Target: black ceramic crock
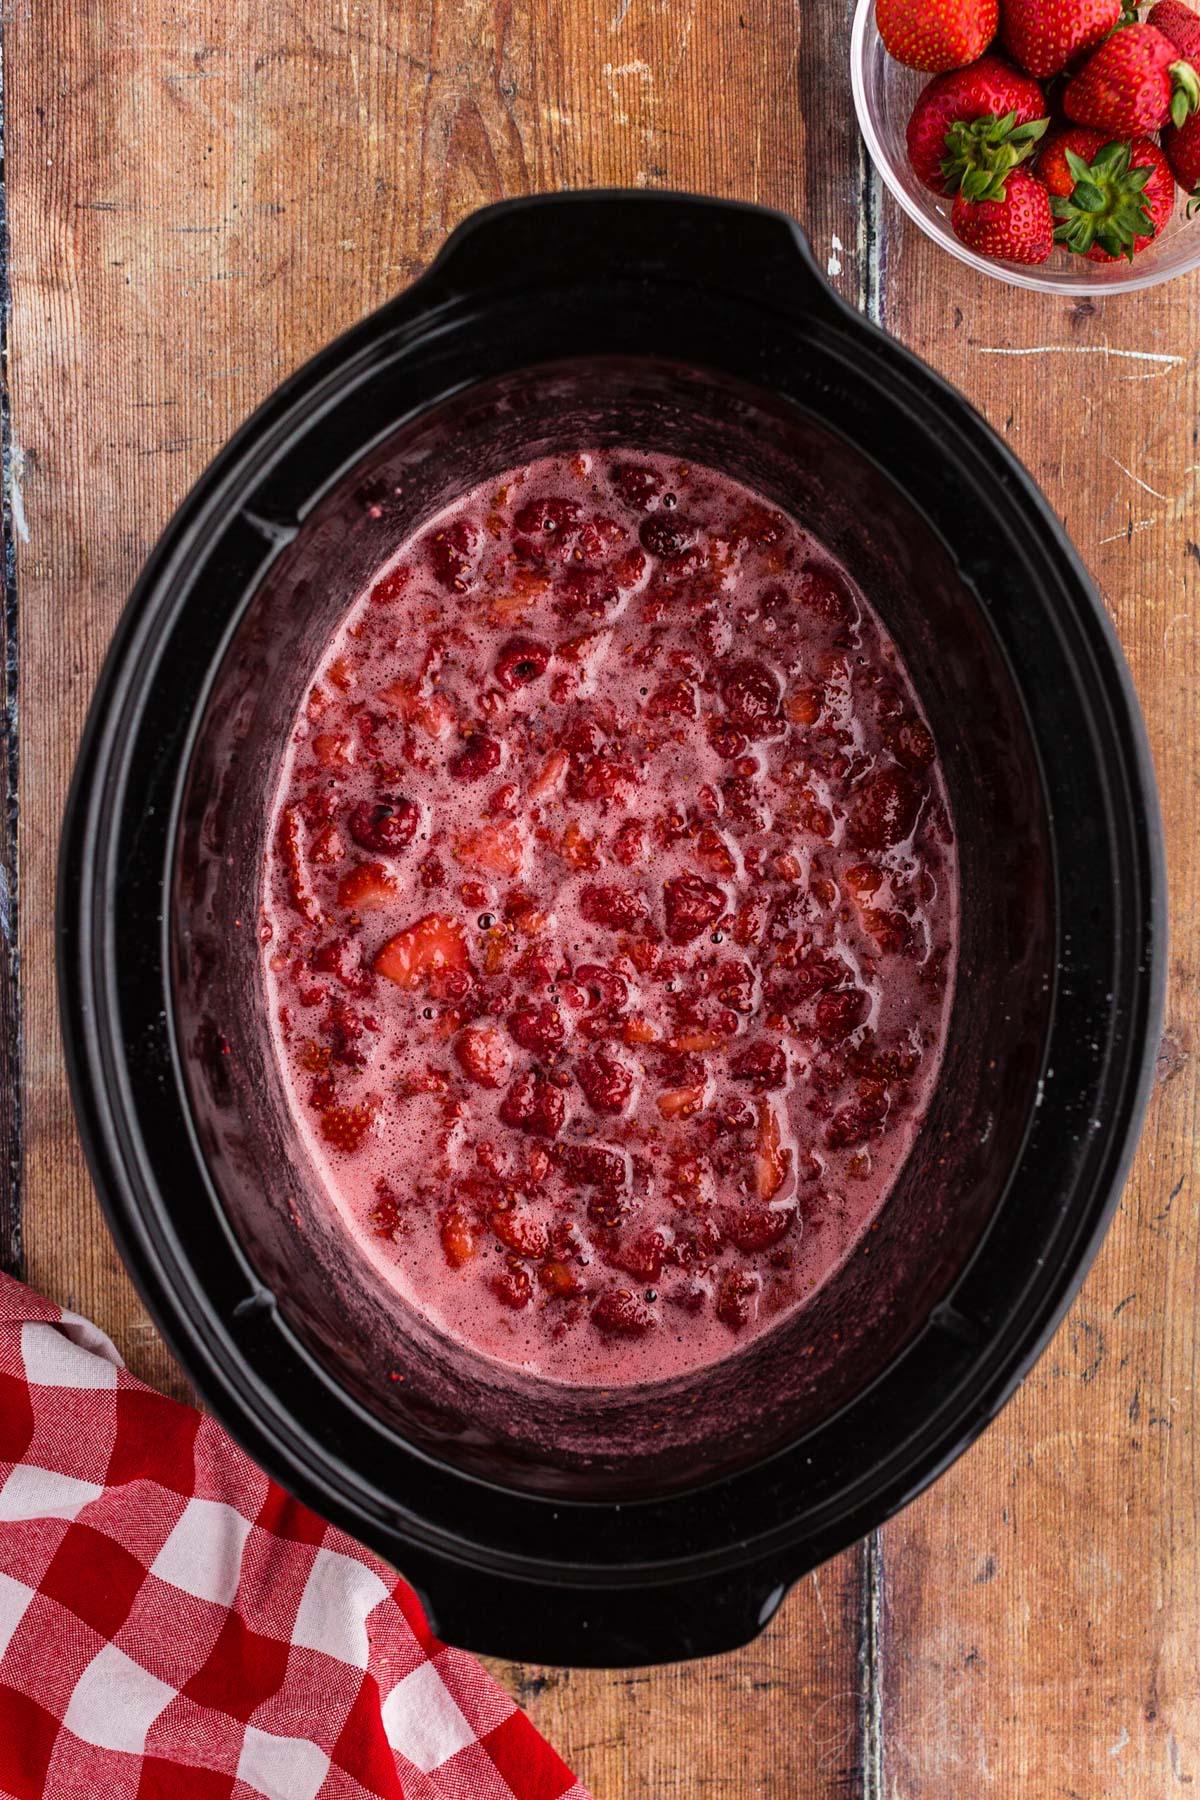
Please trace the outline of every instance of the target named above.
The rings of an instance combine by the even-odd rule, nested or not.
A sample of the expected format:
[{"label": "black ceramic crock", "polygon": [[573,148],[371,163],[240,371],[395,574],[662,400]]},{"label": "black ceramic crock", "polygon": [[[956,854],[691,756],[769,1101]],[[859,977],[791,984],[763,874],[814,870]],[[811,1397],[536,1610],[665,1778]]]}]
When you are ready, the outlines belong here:
[{"label": "black ceramic crock", "polygon": [[[1055,518],[1012,454],[957,393],[832,294],[791,220],[759,209],[671,195],[600,193],[509,202],[468,220],[419,282],[317,357],[274,394],[213,463],[162,537],[127,607],[93,701],[65,823],[59,889],[60,996],[73,1095],[96,1182],[120,1250],[164,1336],[215,1413],[273,1476],[398,1565],[419,1587],[440,1632],[478,1651],[575,1664],[641,1663],[729,1649],[759,1631],[795,1579],[886,1518],[947,1467],[996,1412],[1048,1339],[1094,1255],[1119,1194],[1147,1097],[1161,1008],[1165,882],[1153,779],[1136,702],[1108,618]],[[381,554],[454,492],[546,450],[625,443],[719,464],[811,524],[861,583],[901,647],[939,740],[956,817],[962,873],[962,959],[943,1079],[903,1176],[868,1244],[802,1314],[699,1382],[628,1396],[498,1391],[482,1370],[398,1326],[310,1200],[260,1041],[256,891],[269,793],[286,729],[326,633]]]}]

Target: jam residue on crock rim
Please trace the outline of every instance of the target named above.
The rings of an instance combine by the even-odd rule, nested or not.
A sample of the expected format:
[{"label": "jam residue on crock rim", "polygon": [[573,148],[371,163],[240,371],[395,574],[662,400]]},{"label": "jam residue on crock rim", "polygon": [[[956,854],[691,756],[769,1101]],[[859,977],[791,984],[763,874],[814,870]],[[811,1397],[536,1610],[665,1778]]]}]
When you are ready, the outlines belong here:
[{"label": "jam residue on crock rim", "polygon": [[374,1267],[455,1342],[552,1379],[608,1385],[662,1379],[722,1358],[812,1295],[870,1227],[911,1146],[937,1076],[955,967],[957,884],[953,834],[934,742],[894,645],[848,576],[797,523],[730,478],[656,454],[594,452],[538,461],[470,492],[398,548],[328,645],[293,733],[275,801],[263,893],[263,952],[273,1041],[315,1180]]}]

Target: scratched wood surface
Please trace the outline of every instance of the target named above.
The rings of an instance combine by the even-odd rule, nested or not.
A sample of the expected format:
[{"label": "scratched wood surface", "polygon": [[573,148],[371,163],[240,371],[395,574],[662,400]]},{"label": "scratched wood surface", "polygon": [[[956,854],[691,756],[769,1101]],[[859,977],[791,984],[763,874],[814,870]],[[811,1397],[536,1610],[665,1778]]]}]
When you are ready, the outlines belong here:
[{"label": "scratched wood surface", "polygon": [[1020,295],[954,267],[901,220],[864,163],[845,81],[848,0],[382,0],[108,0],[9,0],[2,18],[11,312],[5,364],[5,626],[0,993],[0,1254],[48,1293],[101,1319],[137,1371],[171,1392],[188,1392],[121,1270],[92,1196],[71,1119],[55,1018],[51,924],[55,838],[77,734],[99,660],[135,572],[175,504],[229,431],[292,366],[417,273],[460,217],[480,203],[529,189],[616,184],[682,187],[779,204],[800,216],[838,287],[962,387],[1010,440],[1044,486],[1100,583],[1133,665],[1160,771],[1173,877],[1173,946],[1167,1032],[1146,1137],[1115,1227],[1075,1309],[1018,1399],[950,1476],[883,1531],[796,1588],[763,1638],[741,1654],[690,1666],[606,1674],[501,1666],[498,1671],[601,1799],[956,1800],[969,1793],[1013,1800],[1159,1800],[1200,1781],[1200,1583],[1196,1453],[1197,881],[1200,283],[1090,305]]}]

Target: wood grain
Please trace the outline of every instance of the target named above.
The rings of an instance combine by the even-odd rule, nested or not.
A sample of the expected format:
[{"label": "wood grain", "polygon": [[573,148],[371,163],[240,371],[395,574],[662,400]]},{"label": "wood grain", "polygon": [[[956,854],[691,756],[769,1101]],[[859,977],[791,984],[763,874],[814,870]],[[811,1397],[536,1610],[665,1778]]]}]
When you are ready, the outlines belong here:
[{"label": "wood grain", "polygon": [[[12,270],[11,425],[16,495],[29,536],[17,545],[21,688],[19,860],[26,1272],[41,1288],[100,1319],[140,1374],[173,1392],[187,1391],[117,1261],[92,1196],[69,1112],[54,1010],[52,900],[55,839],[76,739],[100,657],[138,566],[171,511],[222,439],[287,370],[415,275],[459,218],[483,202],[531,189],[620,184],[690,188],[778,204],[800,216],[836,283],[966,390],[1029,462],[1097,574],[1129,651],[1158,757],[1174,871],[1171,1022],[1150,1127],[1119,1221],[1079,1304],[1018,1401],[953,1473],[878,1537],[800,1585],[754,1647],[713,1662],[613,1675],[505,1667],[499,1671],[603,1800],[673,1800],[673,1796],[958,1800],[963,1793],[1159,1800],[1197,1777],[1196,1260],[1196,942],[1197,608],[1196,284],[1082,307],[1020,295],[952,268],[882,202],[854,131],[846,80],[847,0],[753,0],[718,8],[693,0],[343,0],[327,7],[246,0],[113,0],[105,7],[17,0],[3,17]],[[0,1131],[18,1118],[7,1081]]]}]

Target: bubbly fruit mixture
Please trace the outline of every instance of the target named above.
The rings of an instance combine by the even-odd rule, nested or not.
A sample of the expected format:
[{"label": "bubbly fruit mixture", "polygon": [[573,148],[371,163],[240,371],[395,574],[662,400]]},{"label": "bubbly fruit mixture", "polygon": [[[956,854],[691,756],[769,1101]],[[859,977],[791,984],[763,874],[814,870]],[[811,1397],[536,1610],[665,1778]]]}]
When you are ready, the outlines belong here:
[{"label": "bubbly fruit mixture", "polygon": [[893,644],[847,576],[796,523],[729,478],[658,455],[607,452],[541,460],[470,493],[405,543],[351,610],[320,664],[283,765],[264,879],[262,951],[278,1059],[317,1177],[366,1256],[453,1341],[555,1380],[605,1385],[661,1379],[724,1357],[812,1294],[871,1225],[913,1141],[938,1070],[956,959],[956,861],[936,749]]}]

